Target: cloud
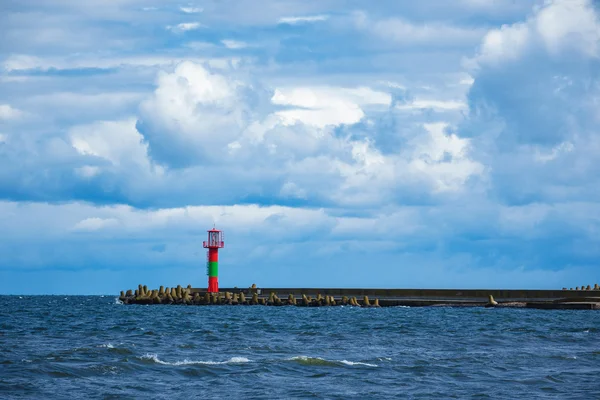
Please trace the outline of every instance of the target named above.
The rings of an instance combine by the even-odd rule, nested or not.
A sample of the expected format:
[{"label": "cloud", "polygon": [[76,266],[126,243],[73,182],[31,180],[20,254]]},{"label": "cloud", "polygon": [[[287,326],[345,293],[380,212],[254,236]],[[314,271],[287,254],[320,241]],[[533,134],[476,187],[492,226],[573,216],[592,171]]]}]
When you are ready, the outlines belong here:
[{"label": "cloud", "polygon": [[221,43],[226,47],[230,49],[240,49],[248,47],[248,44],[242,41],[228,40],[222,40]]},{"label": "cloud", "polygon": [[4,69],[9,73],[30,72],[50,72],[54,70],[72,71],[81,70],[103,70],[122,69],[130,67],[165,67],[174,66],[186,61],[200,63],[205,63],[209,65],[213,68],[229,68],[232,64],[236,64],[239,59],[234,57],[220,58],[216,57],[214,58],[192,57],[188,55],[146,55],[137,56],[105,57],[86,55],[75,55],[67,59],[63,57],[39,57],[15,54],[7,57],[3,65]]},{"label": "cloud", "polygon": [[0,120],[8,120],[20,118],[23,114],[23,112],[15,108],[8,104],[0,104]]},{"label": "cloud", "polygon": [[287,17],[283,17],[279,19],[278,24],[283,24],[294,25],[306,23],[310,23],[326,21],[330,17],[327,15],[314,15],[312,16],[305,16]]},{"label": "cloud", "polygon": [[254,119],[251,105],[247,104],[247,88],[242,83],[228,80],[223,75],[212,73],[200,65],[189,62],[178,64],[173,73],[161,73],[157,80],[157,88],[152,96],[142,103],[140,109],[140,120],[138,125],[149,144],[151,156],[158,161],[175,166],[184,166],[193,164],[203,159],[207,160],[219,158],[221,149],[236,138],[243,129]]},{"label": "cloud", "polygon": [[587,0],[554,0],[546,3],[544,7],[539,8],[527,21],[503,26],[499,29],[492,29],[485,36],[481,45],[481,50],[474,60],[477,65],[495,65],[511,61],[524,56],[526,51],[534,51],[536,56],[539,52],[547,55],[551,60],[555,60],[570,52],[588,57],[598,57],[600,46],[600,33],[598,17],[592,3]]},{"label": "cloud", "polygon": [[[68,142],[71,164],[65,165],[69,174],[55,170],[56,176],[70,176],[74,181],[56,183],[45,191],[45,197],[54,201],[71,191],[76,198],[103,203],[124,201],[138,206],[179,205],[208,201],[251,201],[266,202],[296,200],[306,204],[323,205],[337,204],[353,207],[384,204],[403,190],[403,195],[434,196],[450,192],[459,193],[472,177],[482,176],[481,167],[470,159],[469,139],[459,139],[453,134],[439,133],[434,136],[426,125],[413,123],[412,132],[403,133],[384,126],[386,118],[404,118],[392,107],[394,95],[387,90],[378,90],[365,86],[352,87],[320,86],[283,86],[267,88],[238,69],[216,70],[204,64],[184,62],[157,75],[155,92],[143,97],[136,116],[76,125],[68,129],[66,140],[60,140],[60,154]],[[386,149],[370,136],[373,131],[398,136],[404,145],[396,150]],[[15,181],[6,181],[10,199],[18,192],[23,197],[37,198],[39,193]],[[75,97],[56,94],[48,98],[71,102],[71,109],[88,100],[95,104],[105,97]],[[430,153],[437,146],[451,146],[443,157],[432,158]],[[207,187],[202,184],[205,174],[219,173],[220,179]],[[106,102],[118,104],[119,93],[110,96]],[[463,152],[451,152],[455,143],[461,143]]]},{"label": "cloud", "polygon": [[90,93],[54,91],[50,93],[40,94],[34,94],[23,100],[21,105],[31,112],[41,115],[46,114],[51,114],[47,121],[69,121],[76,124],[81,123],[81,121],[100,120],[107,118],[129,117],[136,110],[139,103],[145,94],[141,92],[134,92],[122,91]]},{"label": "cloud", "polygon": [[401,110],[428,109],[432,109],[438,111],[461,110],[465,110],[468,108],[467,104],[461,101],[453,100],[424,100],[415,99],[411,101],[403,104],[397,104],[396,107]]},{"label": "cloud", "polygon": [[183,12],[187,14],[190,14],[199,13],[203,12],[203,8],[197,7],[188,6],[186,7],[180,7],[179,9]]},{"label": "cloud", "polygon": [[185,23],[180,23],[175,26],[167,26],[166,29],[178,33],[180,33],[188,31],[196,30],[204,26],[198,22],[187,22]]},{"label": "cloud", "polygon": [[274,104],[299,107],[282,111],[277,111],[276,115],[280,117],[284,124],[292,124],[296,122],[322,127],[330,125],[349,124],[355,124],[365,116],[362,107],[366,105],[389,106],[391,102],[391,96],[387,93],[375,91],[369,88],[344,89],[321,87],[305,88],[282,88],[275,90],[271,100]]},{"label": "cloud", "polygon": [[354,25],[359,29],[367,32],[381,39],[403,46],[462,46],[476,44],[486,32],[480,28],[470,28],[450,25],[440,22],[416,23],[400,18],[392,18],[374,19],[370,17],[364,12],[354,12]]},{"label": "cloud", "polygon": [[147,155],[147,145],[143,143],[143,138],[135,128],[136,121],[135,117],[130,119],[121,121],[100,121],[90,124],[75,126],[69,132],[69,136],[71,144],[80,154],[93,156],[102,158],[109,161],[114,165],[137,165],[145,168],[149,167]]},{"label": "cloud", "polygon": [[483,174],[484,170],[483,165],[470,159],[470,141],[465,138],[461,138],[451,133],[446,133],[447,125],[442,123],[433,123],[424,126],[429,134],[425,139],[419,139],[415,147],[414,156],[409,167],[428,176],[433,182],[436,191],[455,191],[460,190],[469,178]]},{"label": "cloud", "polygon": [[[596,50],[600,42],[600,25],[596,9],[587,1],[553,1],[539,8],[524,22],[520,22],[490,31],[483,40],[480,50],[471,61],[474,82],[469,93],[470,116],[459,129],[463,135],[472,136],[476,151],[475,158],[490,167],[492,187],[494,194],[507,202],[564,201],[585,198],[599,198],[600,194],[595,188],[600,171],[591,161],[599,146],[597,108],[600,95],[600,82],[592,70],[600,68]],[[559,14],[564,24],[554,24]],[[580,25],[571,22],[579,19]]]},{"label": "cloud", "polygon": [[[254,205],[184,207],[171,209],[139,210],[125,206],[95,207],[87,204],[71,203],[57,205],[1,203],[0,208],[4,217],[0,248],[6,256],[0,263],[0,268],[5,272],[8,265],[20,265],[15,271],[52,270],[54,265],[61,265],[61,271],[77,271],[85,264],[87,269],[121,271],[124,275],[121,285],[134,286],[142,269],[148,281],[156,279],[165,262],[179,265],[181,269],[173,279],[191,279],[195,287],[206,283],[201,271],[205,254],[197,245],[213,222],[226,231],[226,248],[222,253],[223,268],[219,277],[223,285],[242,286],[258,281],[260,286],[281,286],[290,279],[308,285],[313,274],[320,270],[324,285],[352,286],[357,275],[365,286],[442,287],[556,287],[580,284],[582,274],[594,279],[599,277],[589,265],[599,252],[591,245],[589,253],[579,253],[579,246],[593,243],[594,237],[589,235],[582,223],[598,212],[596,204],[506,207],[484,202],[471,205],[445,205],[433,207],[395,207],[360,217],[336,216],[333,209],[302,209],[278,206],[259,207]],[[554,242],[553,227],[561,227],[571,238],[577,238],[579,245],[564,244],[555,247],[552,252],[537,254],[531,245],[543,246]],[[28,252],[5,251],[9,247],[22,250],[25,243],[45,243],[55,248],[51,253],[38,244]],[[364,263],[369,259],[378,261],[373,269],[364,270]],[[461,249],[474,234],[482,238]],[[386,282],[371,278],[373,273],[386,276]],[[426,258],[414,251],[428,249]],[[384,268],[388,263],[396,263],[396,269]],[[82,244],[82,233],[89,239]],[[157,246],[164,250],[157,254]],[[418,261],[420,268],[412,268]],[[351,278],[342,278],[351,272]]]},{"label": "cloud", "polygon": [[93,218],[87,218],[78,222],[73,228],[73,230],[78,231],[94,231],[108,227],[113,226],[119,222],[115,218],[104,219],[95,217]]}]

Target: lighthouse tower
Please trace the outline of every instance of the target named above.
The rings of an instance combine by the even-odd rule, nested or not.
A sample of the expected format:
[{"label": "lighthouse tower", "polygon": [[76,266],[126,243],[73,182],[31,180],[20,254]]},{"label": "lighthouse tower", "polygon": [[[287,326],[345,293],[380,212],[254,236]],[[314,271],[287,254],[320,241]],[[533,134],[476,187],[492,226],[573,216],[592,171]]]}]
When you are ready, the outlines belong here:
[{"label": "lighthouse tower", "polygon": [[214,228],[208,231],[208,240],[203,242],[203,247],[208,249],[207,258],[208,292],[218,292],[218,249],[224,247],[224,239],[223,232]]}]

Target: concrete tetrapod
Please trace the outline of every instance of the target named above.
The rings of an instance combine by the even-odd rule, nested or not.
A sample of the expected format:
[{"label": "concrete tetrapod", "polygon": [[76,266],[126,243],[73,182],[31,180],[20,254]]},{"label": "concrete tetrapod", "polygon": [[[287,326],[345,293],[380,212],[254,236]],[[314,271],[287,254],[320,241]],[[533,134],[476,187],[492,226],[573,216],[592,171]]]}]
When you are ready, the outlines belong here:
[{"label": "concrete tetrapod", "polygon": [[368,298],[369,297],[365,295],[363,299],[363,305],[361,306],[366,307],[370,307],[370,303]]},{"label": "concrete tetrapod", "polygon": [[494,300],[493,296],[492,295],[488,295],[488,303],[484,306],[487,307],[494,307],[498,305],[498,302]]}]

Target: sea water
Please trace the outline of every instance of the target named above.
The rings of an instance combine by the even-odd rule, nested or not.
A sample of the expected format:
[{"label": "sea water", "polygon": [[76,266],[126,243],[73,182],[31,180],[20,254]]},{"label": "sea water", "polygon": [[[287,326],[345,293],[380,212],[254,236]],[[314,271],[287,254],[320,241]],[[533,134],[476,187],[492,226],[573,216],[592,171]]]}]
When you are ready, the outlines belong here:
[{"label": "sea water", "polygon": [[0,296],[0,398],[110,398],[155,399],[196,398],[279,399],[302,398],[335,399],[436,398],[486,398],[509,399],[523,398],[588,399],[600,398],[600,312],[592,311],[463,308],[378,308],[329,307],[315,308],[247,306],[160,306],[123,305],[113,296]]}]

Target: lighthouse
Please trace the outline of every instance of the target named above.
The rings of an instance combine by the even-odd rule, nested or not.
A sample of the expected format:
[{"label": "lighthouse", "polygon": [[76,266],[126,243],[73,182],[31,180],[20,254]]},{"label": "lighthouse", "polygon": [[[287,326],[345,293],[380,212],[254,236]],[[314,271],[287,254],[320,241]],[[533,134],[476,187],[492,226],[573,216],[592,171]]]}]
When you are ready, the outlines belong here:
[{"label": "lighthouse", "polygon": [[224,247],[224,241],[223,232],[214,228],[208,231],[208,240],[203,242],[203,247],[208,248],[207,257],[208,292],[218,292],[218,249]]}]

